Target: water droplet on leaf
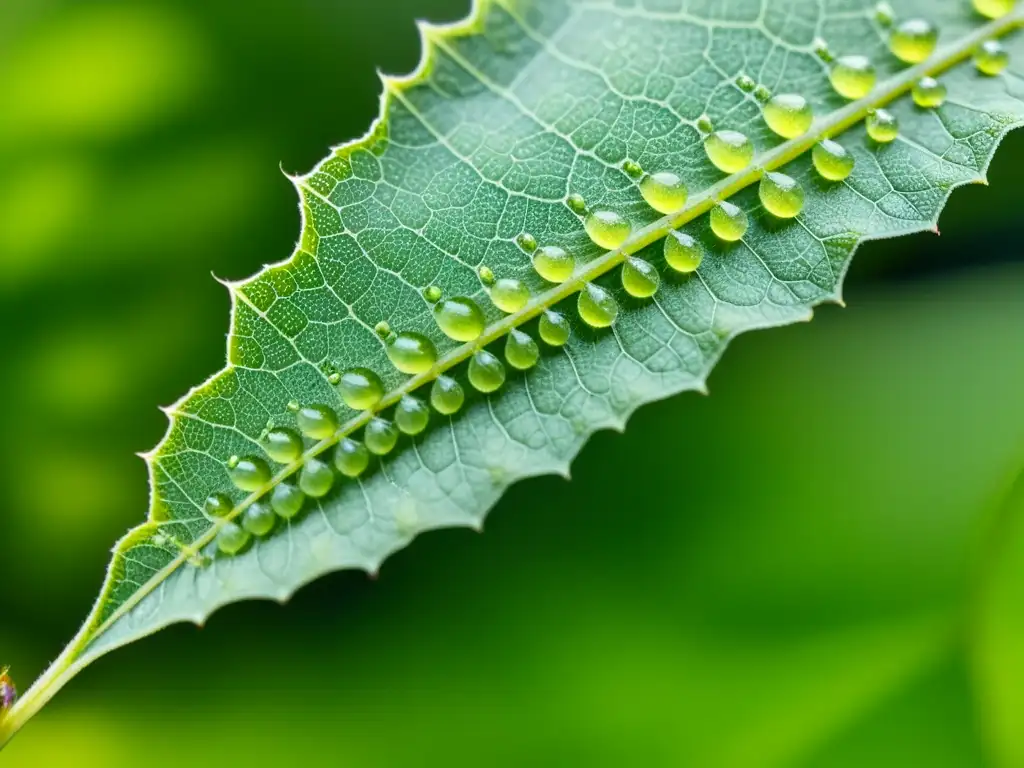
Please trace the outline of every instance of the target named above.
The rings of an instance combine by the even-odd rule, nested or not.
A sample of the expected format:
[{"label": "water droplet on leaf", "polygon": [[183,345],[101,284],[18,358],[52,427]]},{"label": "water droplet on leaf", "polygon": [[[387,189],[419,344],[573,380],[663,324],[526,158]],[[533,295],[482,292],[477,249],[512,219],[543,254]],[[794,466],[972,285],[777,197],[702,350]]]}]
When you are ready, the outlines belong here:
[{"label": "water droplet on leaf", "polygon": [[675,213],[685,206],[688,196],[688,190],[686,185],[680,177],[670,171],[660,171],[647,176],[640,184],[640,191],[645,201],[656,211],[663,214]]},{"label": "water droplet on leaf", "polygon": [[404,395],[396,407],[394,418],[396,426],[404,433],[410,435],[417,435],[424,431],[428,425],[430,413],[429,408],[420,400],[409,395]]},{"label": "water droplet on leaf", "polygon": [[483,393],[490,393],[496,391],[504,384],[506,376],[504,365],[496,356],[486,350],[480,350],[471,358],[468,369],[468,378],[473,387]]},{"label": "water droplet on leaf", "polygon": [[234,505],[231,499],[223,493],[214,493],[207,498],[204,504],[204,510],[209,517],[219,518],[227,515],[233,510]]},{"label": "water droplet on leaf", "polygon": [[432,367],[437,359],[436,349],[432,341],[421,334],[413,332],[402,332],[390,340],[386,350],[389,358],[396,369],[405,374],[414,375],[424,373]]},{"label": "water droplet on leaf", "polygon": [[849,177],[853,170],[855,163],[854,157],[840,144],[832,140],[824,140],[812,149],[812,158],[815,168],[822,177],[831,181],[842,181]]},{"label": "water droplet on leaf", "polygon": [[743,91],[749,93],[753,91],[757,85],[755,80],[748,75],[742,74],[736,78],[736,85]]},{"label": "water droplet on leaf", "polygon": [[975,52],[974,59],[977,69],[986,75],[995,76],[1003,72],[1009,62],[1009,55],[1000,41],[992,39],[983,42]]},{"label": "water droplet on leaf", "polygon": [[465,396],[462,386],[454,379],[448,376],[440,376],[434,383],[431,390],[431,404],[441,415],[452,415],[458,412],[464,404]]},{"label": "water droplet on leaf", "polygon": [[296,422],[301,432],[308,437],[317,440],[322,440],[332,437],[337,430],[339,425],[338,418],[334,411],[329,406],[316,404],[302,407],[296,416]]},{"label": "water droplet on leaf", "polygon": [[366,410],[375,407],[384,395],[384,386],[380,378],[373,372],[365,368],[355,368],[343,374],[338,387],[339,394],[348,407],[358,411]]},{"label": "water droplet on leaf", "polygon": [[440,300],[442,296],[442,291],[438,286],[432,285],[424,289],[423,295],[427,302],[434,304]]},{"label": "water droplet on leaf", "polygon": [[529,289],[522,281],[512,278],[502,278],[495,282],[490,291],[490,297],[493,304],[504,312],[511,314],[519,311],[529,302],[530,296]]},{"label": "water droplet on leaf", "polygon": [[890,26],[894,23],[895,17],[895,12],[892,7],[888,2],[878,2],[875,7],[875,17],[879,24],[886,26]]},{"label": "water droplet on leaf", "polygon": [[242,515],[242,526],[248,533],[258,537],[266,536],[274,527],[276,520],[276,516],[273,510],[265,503],[258,501],[249,506]]},{"label": "water droplet on leaf", "polygon": [[704,134],[710,134],[713,130],[713,122],[707,114],[702,114],[697,120],[696,125],[699,131]]},{"label": "water droplet on leaf", "polygon": [[780,94],[772,98],[763,108],[763,117],[771,130],[784,138],[791,139],[802,135],[809,130],[813,122],[813,112],[811,106],[803,96],[791,94]]},{"label": "water droplet on leaf", "polygon": [[548,345],[560,347],[567,343],[571,335],[571,326],[567,318],[560,313],[552,310],[548,310],[539,318],[538,331],[541,338]]},{"label": "water droplet on leaf", "polygon": [[666,237],[664,247],[664,253],[666,260],[670,267],[679,272],[685,274],[693,272],[700,266],[704,257],[704,250],[700,243],[692,236],[680,231],[670,231]]},{"label": "water droplet on leaf", "polygon": [[380,338],[385,339],[389,337],[392,333],[391,325],[386,321],[379,321],[374,328],[375,332]]},{"label": "water droplet on leaf", "polygon": [[990,19],[998,19],[1010,13],[1014,9],[1015,0],[973,0],[973,5],[976,11],[982,15]]},{"label": "water droplet on leaf", "polygon": [[876,82],[876,70],[867,57],[858,55],[849,55],[838,58],[833,64],[830,73],[830,80],[836,92],[847,99],[858,99],[862,98],[872,91]]},{"label": "water droplet on leaf", "polygon": [[305,495],[312,498],[320,498],[326,495],[332,488],[335,480],[335,476],[330,466],[319,458],[311,457],[306,462],[299,474],[298,486]]},{"label": "water droplet on leaf", "polygon": [[622,285],[630,295],[636,298],[648,298],[654,295],[660,286],[660,275],[655,267],[648,262],[637,257],[632,256],[627,258],[622,267],[621,276]]},{"label": "water droplet on leaf", "polygon": [[947,94],[947,89],[943,84],[931,77],[923,77],[914,84],[912,92],[913,99],[916,104],[923,108],[936,108],[941,106],[945,101]]},{"label": "water droplet on leaf", "polygon": [[303,452],[303,443],[301,437],[291,429],[283,428],[276,428],[269,431],[263,439],[263,446],[270,458],[279,463],[288,464],[296,460]]},{"label": "water droplet on leaf", "polygon": [[736,173],[748,167],[754,158],[755,151],[753,143],[747,136],[737,131],[724,130],[714,132],[705,139],[704,146],[707,156],[718,169],[726,173]]},{"label": "water droplet on leaf", "polygon": [[931,22],[920,18],[913,18],[902,22],[891,31],[889,42],[889,46],[892,53],[903,62],[914,64],[922,62],[929,58],[935,50],[938,39],[938,30]]},{"label": "water droplet on leaf", "polygon": [[749,226],[749,221],[746,213],[736,205],[726,201],[721,201],[710,212],[710,222],[712,230],[721,240],[732,242],[742,239]]},{"label": "water droplet on leaf", "polygon": [[300,512],[305,500],[305,494],[296,486],[286,483],[282,483],[274,488],[271,494],[270,503],[272,508],[277,515],[286,520],[293,518]]},{"label": "water droplet on leaf", "polygon": [[241,551],[250,540],[250,534],[240,526],[232,521],[227,521],[222,524],[216,535],[216,544],[218,549],[223,553],[229,555],[234,555]]},{"label": "water droplet on leaf", "polygon": [[376,455],[386,455],[394,449],[400,433],[393,423],[378,417],[371,420],[366,426],[364,432],[364,444],[369,451]]},{"label": "water droplet on leaf", "polygon": [[592,241],[598,246],[607,250],[615,250],[622,246],[628,239],[631,232],[631,224],[617,213],[605,210],[599,210],[590,214],[585,221],[585,228]]},{"label": "water droplet on leaf", "polygon": [[802,211],[804,203],[804,192],[801,186],[790,176],[776,172],[769,172],[762,177],[759,187],[759,197],[765,209],[775,216],[784,219],[790,219],[795,217]]},{"label": "water droplet on leaf", "polygon": [[434,310],[434,317],[440,329],[450,338],[456,341],[463,342],[473,341],[481,335],[485,328],[485,317],[479,306],[471,299],[464,297],[455,297],[444,300],[437,305]]},{"label": "water droplet on leaf", "polygon": [[527,370],[535,366],[539,359],[539,349],[535,340],[526,333],[514,328],[507,337],[505,349],[505,356],[508,363],[514,368],[520,370]]},{"label": "water droplet on leaf", "polygon": [[544,279],[553,283],[561,283],[570,278],[575,268],[575,258],[563,249],[557,246],[544,246],[535,252],[533,258],[533,265],[536,272]]},{"label": "water droplet on leaf", "polygon": [[609,291],[593,283],[587,283],[581,291],[578,298],[577,307],[581,318],[590,326],[596,328],[605,328],[611,326],[616,320],[619,308],[616,299]]},{"label": "water droplet on leaf", "polygon": [[268,465],[261,457],[246,457],[239,459],[234,467],[229,469],[229,475],[234,485],[241,490],[249,492],[260,490],[271,478],[271,471]]},{"label": "water droplet on leaf", "polygon": [[897,118],[891,113],[884,109],[879,109],[867,116],[866,123],[867,132],[871,139],[879,143],[889,143],[893,141],[898,137],[899,131],[899,123]]},{"label": "water droplet on leaf", "polygon": [[367,469],[370,459],[370,453],[363,444],[349,437],[345,437],[339,442],[335,451],[334,462],[336,468],[344,477],[355,478],[359,476]]}]

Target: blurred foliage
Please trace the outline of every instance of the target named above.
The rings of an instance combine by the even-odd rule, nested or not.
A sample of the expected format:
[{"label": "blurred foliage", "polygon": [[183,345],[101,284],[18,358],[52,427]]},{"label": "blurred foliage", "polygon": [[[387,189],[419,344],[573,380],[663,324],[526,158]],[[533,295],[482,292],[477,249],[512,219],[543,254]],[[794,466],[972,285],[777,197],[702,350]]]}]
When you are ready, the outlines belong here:
[{"label": "blurred foliage", "polygon": [[[250,765],[629,764],[725,766],[1024,766],[1024,413],[1024,313],[1017,178],[1024,163],[1024,136],[1016,135],[998,152],[991,187],[958,191],[942,220],[943,234],[868,245],[857,255],[845,311],[827,307],[813,324],[743,338],[712,378],[713,397],[684,396],[640,411],[624,435],[602,434],[582,453],[571,484],[548,477],[517,486],[500,504],[484,537],[464,532],[430,534],[385,567],[378,583],[344,573],[307,588],[287,607],[248,603],[218,613],[205,631],[179,626],[98,662],[62,693],[2,755],[7,765],[208,765],[246,761]],[[5,430],[0,465],[7,504],[0,520],[0,656],[24,686],[67,641],[95,594],[114,539],[143,517],[147,492],[143,464],[131,455],[156,443],[166,424],[154,405],[169,402],[222,365],[229,300],[208,272],[237,279],[290,252],[298,227],[293,189],[277,170],[305,171],[333,144],[362,133],[377,110],[377,69],[406,72],[419,56],[413,18],[453,19],[469,5],[451,0],[258,0],[241,7],[233,0],[5,0],[0,6],[0,295]],[[189,737],[152,754],[147,727],[157,717],[172,721]]]}]

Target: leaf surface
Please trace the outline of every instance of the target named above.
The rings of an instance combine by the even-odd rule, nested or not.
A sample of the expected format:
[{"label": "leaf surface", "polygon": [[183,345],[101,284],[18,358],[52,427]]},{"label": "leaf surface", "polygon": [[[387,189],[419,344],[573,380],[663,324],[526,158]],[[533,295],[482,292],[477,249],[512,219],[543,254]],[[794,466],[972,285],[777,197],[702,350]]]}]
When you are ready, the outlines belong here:
[{"label": "leaf surface", "polygon": [[[743,331],[808,320],[815,304],[840,300],[842,277],[859,242],[932,229],[952,188],[980,180],[1001,137],[1024,120],[1022,10],[988,23],[964,0],[893,2],[898,19],[925,16],[940,30],[939,49],[926,63],[910,68],[887,51],[888,30],[866,0],[738,0],[731,2],[507,0],[480,3],[470,21],[451,28],[423,27],[424,62],[406,79],[385,78],[381,118],[364,139],[339,147],[310,174],[295,179],[304,212],[301,238],[293,257],[235,285],[227,368],[171,407],[168,436],[146,457],[153,485],[149,521],[118,543],[106,585],[83,630],[19,707],[36,709],[75,672],[101,654],[178,621],[202,622],[216,607],[245,598],[284,599],[318,575],[347,567],[376,572],[385,558],[423,531],[452,526],[477,526],[510,483],[537,474],[563,473],[592,432],[622,428],[637,406],[684,391],[701,389],[729,341]],[[359,366],[378,372],[387,389],[383,412],[411,391],[422,397],[441,372],[465,380],[465,360],[486,343],[500,356],[507,331],[518,326],[536,336],[536,316],[555,305],[574,321],[572,339],[563,349],[544,348],[539,365],[527,373],[510,372],[504,388],[488,397],[471,393],[463,410],[452,418],[435,415],[426,433],[407,439],[357,481],[338,481],[333,492],[234,557],[218,556],[213,540],[221,524],[204,514],[203,501],[212,493],[231,493],[236,515],[299,469],[275,464],[275,479],[253,495],[231,489],[229,456],[263,455],[261,437],[268,425],[294,426],[290,403],[331,405],[354,437],[371,416],[344,406],[331,375]],[[489,326],[478,341],[460,345],[440,333],[423,292],[434,285],[446,296],[469,296],[485,309]],[[817,116],[808,133],[786,142],[766,127],[758,94],[742,84],[745,77],[775,93],[800,93]],[[835,94],[818,49],[822,39],[834,55],[867,55],[878,70],[878,85],[866,98],[851,103]],[[752,138],[758,153],[750,169],[726,176],[709,162],[702,144],[701,119]],[[623,163],[636,162],[645,172],[673,171],[687,182],[691,199],[681,211],[664,217],[646,204]],[[377,327],[429,337],[441,355],[430,371],[410,378],[394,370]],[[803,212],[791,221],[776,220],[761,207],[756,188],[762,171],[779,169],[798,181],[807,195]],[[632,222],[632,234],[622,248],[609,252],[593,244],[566,199],[580,194],[592,210],[613,210]],[[523,235],[573,253],[579,265],[572,279],[554,288],[537,275],[521,245]],[[575,294],[591,280],[614,292],[621,310],[612,329],[592,330],[575,316]],[[674,274],[661,255],[665,235],[679,226],[702,242],[707,258],[692,276]],[[811,147],[828,136],[838,139],[856,160],[846,182],[825,182],[811,166]],[[662,287],[651,299],[633,299],[621,289],[619,264],[633,253],[657,266]],[[480,267],[527,284],[532,298],[522,310],[507,316],[489,302]],[[709,231],[707,212],[725,198],[749,213],[750,227],[740,243],[724,244]],[[1011,55],[1011,66],[998,77],[981,75],[968,58],[988,36],[1001,36]],[[900,136],[884,146],[867,139],[863,121],[870,109],[884,106],[900,119]],[[940,74],[950,96],[938,110],[915,107],[908,93],[917,78]],[[336,437],[306,445],[306,457],[332,449]]]}]

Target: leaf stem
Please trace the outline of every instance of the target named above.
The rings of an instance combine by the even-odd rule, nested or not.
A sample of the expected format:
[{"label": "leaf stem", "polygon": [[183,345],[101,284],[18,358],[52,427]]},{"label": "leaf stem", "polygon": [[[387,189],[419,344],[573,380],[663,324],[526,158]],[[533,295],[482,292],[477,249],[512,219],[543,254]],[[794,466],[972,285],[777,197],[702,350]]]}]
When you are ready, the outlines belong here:
[{"label": "leaf stem", "polygon": [[[823,139],[834,137],[865,118],[869,111],[883,106],[909,91],[919,78],[944,71],[968,58],[976,47],[986,39],[1005,35],[1024,24],[1024,9],[1018,9],[1004,18],[990,22],[959,41],[938,51],[932,58],[879,84],[869,95],[815,121],[808,132],[759,156],[748,169],[732,175],[694,196],[684,208],[634,232],[623,246],[581,266],[569,280],[533,297],[525,308],[490,325],[477,340],[461,345],[442,356],[430,370],[413,377],[386,395],[374,409],[362,412],[342,425],[335,435],[319,442],[244,500],[153,577],[101,623],[97,623],[105,595],[101,595],[81,629],[68,646],[7,713],[0,713],[0,750],[73,676],[95,659],[134,638],[125,639],[90,654],[87,647],[181,567],[212,542],[223,523],[234,518],[302,467],[304,461],[329,449],[341,439],[367,424],[376,414],[396,404],[404,396],[429,383],[491,343],[565,299],[622,263],[626,258],[712,209],[715,205],[760,180],[761,176],[798,158]],[[389,83],[388,88],[402,88]]]}]

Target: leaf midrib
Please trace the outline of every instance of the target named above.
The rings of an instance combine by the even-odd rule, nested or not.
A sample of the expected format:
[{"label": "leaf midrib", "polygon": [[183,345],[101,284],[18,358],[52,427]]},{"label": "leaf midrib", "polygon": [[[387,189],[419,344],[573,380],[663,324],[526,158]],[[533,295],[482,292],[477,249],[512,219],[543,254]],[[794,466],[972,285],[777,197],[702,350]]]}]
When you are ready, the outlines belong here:
[{"label": "leaf midrib", "polygon": [[[477,340],[460,345],[439,358],[430,370],[412,377],[384,396],[375,408],[363,412],[344,423],[333,436],[317,443],[295,461],[281,469],[268,483],[242,500],[230,513],[212,524],[208,530],[145,583],[100,624],[95,625],[107,595],[104,590],[80,631],[45,673],[22,696],[0,724],[0,746],[69,679],[92,660],[86,649],[166,580],[213,542],[221,527],[301,469],[307,460],[333,447],[339,441],[364,426],[380,412],[396,404],[404,396],[429,383],[512,330],[534,318],[621,264],[626,258],[711,210],[719,202],[727,199],[760,180],[763,175],[795,160],[821,141],[838,135],[865,118],[870,110],[880,108],[908,92],[920,77],[941,73],[967,58],[982,41],[1003,35],[1024,24],[1024,9],[1019,9],[998,20],[992,21],[952,44],[940,49],[927,61],[906,69],[877,85],[869,95],[815,120],[808,132],[755,157],[748,169],[726,177],[692,197],[679,212],[665,216],[632,234],[624,245],[579,267],[570,279],[533,297],[523,309],[489,325]],[[410,85],[423,81],[430,69],[422,64],[415,75],[402,80],[384,78],[388,93],[403,101],[402,91]],[[236,284],[229,284],[233,300],[246,302]],[[428,40],[450,52],[438,35],[428,35]],[[172,408],[166,412],[176,417],[185,415]],[[423,62],[429,61],[430,50],[425,48]]]}]

